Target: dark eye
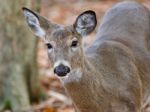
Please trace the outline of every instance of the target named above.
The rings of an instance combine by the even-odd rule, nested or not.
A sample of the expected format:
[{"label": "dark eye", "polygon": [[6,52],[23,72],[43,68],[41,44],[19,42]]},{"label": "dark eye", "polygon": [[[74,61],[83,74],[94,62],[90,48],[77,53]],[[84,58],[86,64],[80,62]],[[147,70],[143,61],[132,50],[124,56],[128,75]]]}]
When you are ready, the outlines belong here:
[{"label": "dark eye", "polygon": [[78,41],[72,41],[71,47],[77,47],[78,43]]},{"label": "dark eye", "polygon": [[52,49],[53,48],[51,44],[49,43],[46,44],[46,45],[48,49]]}]

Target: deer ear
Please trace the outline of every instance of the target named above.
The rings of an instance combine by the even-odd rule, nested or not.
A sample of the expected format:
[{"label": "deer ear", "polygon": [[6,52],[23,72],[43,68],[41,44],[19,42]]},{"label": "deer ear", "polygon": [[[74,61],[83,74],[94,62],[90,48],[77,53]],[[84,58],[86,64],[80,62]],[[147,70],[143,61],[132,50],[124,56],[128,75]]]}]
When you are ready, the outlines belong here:
[{"label": "deer ear", "polygon": [[97,24],[96,15],[94,11],[88,10],[90,11],[86,11],[79,15],[76,20],[74,24],[74,27],[77,32],[82,36],[84,36],[92,32],[95,28]]},{"label": "deer ear", "polygon": [[45,33],[49,26],[48,25],[48,20],[36,13],[27,8],[22,8],[23,10],[24,15],[26,19],[26,21],[28,25],[35,35],[42,38],[43,37],[45,36]]}]

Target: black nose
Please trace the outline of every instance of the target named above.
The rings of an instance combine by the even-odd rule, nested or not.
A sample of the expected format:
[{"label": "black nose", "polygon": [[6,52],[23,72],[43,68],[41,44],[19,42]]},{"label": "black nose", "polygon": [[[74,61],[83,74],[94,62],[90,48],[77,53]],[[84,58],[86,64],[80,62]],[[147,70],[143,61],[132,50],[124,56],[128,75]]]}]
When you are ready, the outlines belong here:
[{"label": "black nose", "polygon": [[70,68],[61,64],[62,65],[57,66],[54,70],[54,73],[58,75],[59,76],[66,76],[68,72],[69,73],[70,72]]}]

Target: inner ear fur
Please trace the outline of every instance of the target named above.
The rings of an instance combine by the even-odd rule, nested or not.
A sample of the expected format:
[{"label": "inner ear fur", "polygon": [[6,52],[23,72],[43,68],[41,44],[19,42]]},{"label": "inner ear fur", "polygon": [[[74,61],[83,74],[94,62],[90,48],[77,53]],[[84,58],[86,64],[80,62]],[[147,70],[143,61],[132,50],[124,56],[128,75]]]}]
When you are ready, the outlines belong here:
[{"label": "inner ear fur", "polygon": [[92,32],[95,28],[97,24],[97,21],[95,12],[91,10],[87,10],[89,11],[86,11],[80,14],[77,18],[74,24],[74,27],[77,32],[81,35],[83,36],[88,34]]}]

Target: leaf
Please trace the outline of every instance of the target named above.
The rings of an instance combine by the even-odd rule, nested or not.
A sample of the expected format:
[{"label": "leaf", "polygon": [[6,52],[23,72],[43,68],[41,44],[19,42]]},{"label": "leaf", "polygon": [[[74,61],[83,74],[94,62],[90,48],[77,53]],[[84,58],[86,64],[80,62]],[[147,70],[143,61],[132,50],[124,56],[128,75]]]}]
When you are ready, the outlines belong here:
[{"label": "leaf", "polygon": [[57,111],[52,108],[48,107],[47,107],[43,109],[43,112],[55,112]]}]

